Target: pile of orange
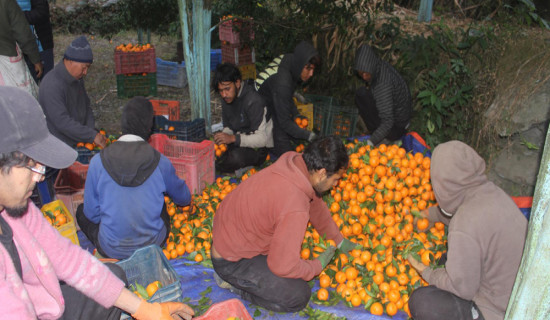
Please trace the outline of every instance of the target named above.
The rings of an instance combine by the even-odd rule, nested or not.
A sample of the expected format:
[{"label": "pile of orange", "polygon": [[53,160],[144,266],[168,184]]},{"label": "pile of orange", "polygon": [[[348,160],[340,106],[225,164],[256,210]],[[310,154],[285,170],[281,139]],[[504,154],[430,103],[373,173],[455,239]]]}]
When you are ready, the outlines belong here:
[{"label": "pile of orange", "polygon": [[[209,186],[199,195],[195,195],[191,206],[183,207],[176,206],[168,197],[165,197],[168,213],[171,218],[171,231],[168,238],[166,246],[163,250],[165,256],[169,259],[174,259],[189,254],[189,259],[199,262],[210,258],[210,254],[212,222],[213,216],[220,203],[228,193],[237,187],[237,183],[231,182],[229,178],[219,178],[216,179],[215,183]],[[255,173],[256,169],[251,169],[241,177],[241,181],[245,180],[251,175]]]},{"label": "pile of orange", "polygon": [[[102,148],[93,142],[92,143],[84,142],[78,142],[76,146],[78,148],[85,148],[91,151],[94,150],[99,150]],[[106,131],[102,129],[98,132],[100,133],[106,137],[106,146],[107,146],[116,141],[118,139],[113,135],[107,135]]]},{"label": "pile of orange", "polygon": [[305,150],[305,145],[303,144],[298,144],[300,145],[296,146],[295,151],[299,153],[303,152],[304,148]]},{"label": "pile of orange", "polygon": [[129,44],[122,44],[118,45],[115,49],[116,51],[129,52],[141,52],[146,51],[154,47],[152,45],[148,43],[143,45],[137,44],[135,45],[131,43],[127,43]]},{"label": "pile of orange", "polygon": [[[430,158],[420,153],[411,153],[396,145],[383,145],[373,148],[362,142],[355,141],[346,145],[350,159],[349,166],[339,183],[324,198],[335,222],[345,238],[363,246],[346,254],[337,251],[335,258],[318,277],[320,288],[314,295],[314,300],[344,301],[349,307],[362,307],[376,315],[385,313],[391,316],[402,310],[408,313],[408,299],[414,289],[427,284],[407,261],[407,256],[411,255],[427,265],[434,265],[436,261],[446,250],[446,227],[439,222],[430,228],[427,220],[417,218],[420,211],[436,204],[430,181]],[[164,254],[171,259],[190,253],[188,258],[198,261],[209,257],[212,219],[220,202],[237,184],[219,177],[214,184],[208,187],[199,195],[194,196],[195,209],[175,207],[167,199],[173,227]],[[331,241],[327,241],[309,224],[305,234],[300,254],[302,259],[315,259],[329,244],[336,245]],[[253,171],[242,176],[244,181]]]},{"label": "pile of orange", "polygon": [[52,226],[57,227],[61,226],[67,223],[68,221],[68,213],[67,213],[60,207],[58,207],[53,210],[47,210],[43,211],[43,214],[46,219]]},{"label": "pile of orange", "polygon": [[295,123],[301,128],[307,128],[307,127],[309,123],[308,119],[306,117],[300,116],[295,118]]},{"label": "pile of orange", "polygon": [[215,155],[216,157],[220,157],[223,153],[227,151],[227,147],[226,144],[216,144],[214,145],[215,149]]}]

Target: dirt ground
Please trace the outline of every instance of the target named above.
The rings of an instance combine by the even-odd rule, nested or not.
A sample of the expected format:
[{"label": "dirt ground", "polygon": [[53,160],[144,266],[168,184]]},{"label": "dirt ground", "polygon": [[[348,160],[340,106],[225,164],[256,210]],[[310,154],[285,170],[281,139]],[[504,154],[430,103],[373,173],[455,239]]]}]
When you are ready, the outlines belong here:
[{"label": "dirt ground", "polygon": [[[122,108],[129,99],[117,98],[117,83],[114,60],[114,50],[117,45],[124,43],[137,43],[137,32],[121,32],[109,40],[98,36],[86,35],[91,45],[94,56],[94,61],[85,80],[86,89],[90,97],[96,121],[97,128],[103,128],[110,134],[118,134],[120,130],[120,117]],[[178,88],[163,86],[157,86],[157,96],[151,98],[156,99],[180,101],[180,119],[187,121],[191,120],[190,104],[188,87]],[[168,37],[160,37],[153,35],[151,41],[154,45],[157,57],[168,61],[176,59],[176,40]],[[79,35],[54,33],[54,58],[56,63],[60,61],[67,46]],[[212,91],[211,94],[212,124],[221,122],[221,101]]]}]

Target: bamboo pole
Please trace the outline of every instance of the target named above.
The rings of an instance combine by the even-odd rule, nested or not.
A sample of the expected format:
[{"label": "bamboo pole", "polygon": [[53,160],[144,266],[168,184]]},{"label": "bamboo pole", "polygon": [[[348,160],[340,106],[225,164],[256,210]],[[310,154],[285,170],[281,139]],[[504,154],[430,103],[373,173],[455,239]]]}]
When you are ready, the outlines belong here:
[{"label": "bamboo pole", "polygon": [[550,206],[550,148],[548,144],[550,140],[550,128],[547,133],[545,145],[537,179],[525,246],[523,255],[505,317],[506,320],[516,320],[524,319],[537,320],[550,319],[550,265],[550,216],[549,212]]},{"label": "bamboo pole", "polygon": [[210,86],[210,52],[211,32],[210,28],[211,22],[211,0],[178,0],[180,18],[180,22],[182,26],[183,50],[187,75],[189,80],[188,83],[191,105],[191,115],[192,119],[205,118],[207,133],[211,132]]}]

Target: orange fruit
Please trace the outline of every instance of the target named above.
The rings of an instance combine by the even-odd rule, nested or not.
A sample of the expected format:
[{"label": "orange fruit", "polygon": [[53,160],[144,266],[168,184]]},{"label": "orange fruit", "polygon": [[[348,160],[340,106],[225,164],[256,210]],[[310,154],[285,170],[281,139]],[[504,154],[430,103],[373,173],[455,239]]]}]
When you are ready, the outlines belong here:
[{"label": "orange fruit", "polygon": [[322,275],[321,275],[319,279],[320,285],[321,288],[325,288],[331,285],[331,279],[328,275],[324,274]]},{"label": "orange fruit", "polygon": [[328,290],[324,288],[320,288],[317,293],[317,298],[322,301],[324,301],[328,300],[329,294]]},{"label": "orange fruit", "polygon": [[147,285],[146,290],[146,291],[150,298],[151,297],[152,297],[156,291],[160,288],[161,284],[160,281],[157,280]]},{"label": "orange fruit", "polygon": [[426,250],[422,253],[421,258],[421,260],[424,265],[429,266],[431,262],[434,258],[434,256],[432,252],[428,250]]},{"label": "orange fruit", "polygon": [[382,315],[384,311],[384,309],[381,303],[379,302],[374,302],[371,306],[369,310],[371,314],[376,315]]}]

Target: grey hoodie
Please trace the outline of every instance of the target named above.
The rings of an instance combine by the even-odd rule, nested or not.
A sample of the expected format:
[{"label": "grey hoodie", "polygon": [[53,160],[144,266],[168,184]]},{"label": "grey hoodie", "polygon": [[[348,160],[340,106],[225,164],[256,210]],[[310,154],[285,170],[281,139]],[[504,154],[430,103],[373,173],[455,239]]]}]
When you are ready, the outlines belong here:
[{"label": "grey hoodie", "polygon": [[445,268],[433,269],[427,267],[421,275],[429,284],[450,292],[466,300],[472,300],[477,304],[486,320],[503,319],[522,256],[527,230],[527,220],[509,196],[501,189],[488,180],[485,174],[485,162],[471,147],[459,141],[451,141],[439,145],[434,149],[430,171],[433,188],[438,205],[452,217],[446,217],[444,213],[436,207],[430,207],[430,221],[441,221],[448,225],[448,250]]},{"label": "grey hoodie", "polygon": [[[372,78],[369,84],[373,95],[380,120],[380,124],[371,135],[371,140],[375,145],[382,141],[390,132],[393,127],[406,128],[412,116],[412,101],[409,89],[407,84],[398,72],[389,64],[379,58],[370,46],[363,45],[356,51],[355,70],[371,73]],[[359,101],[356,95],[356,104],[366,103]]]}]

